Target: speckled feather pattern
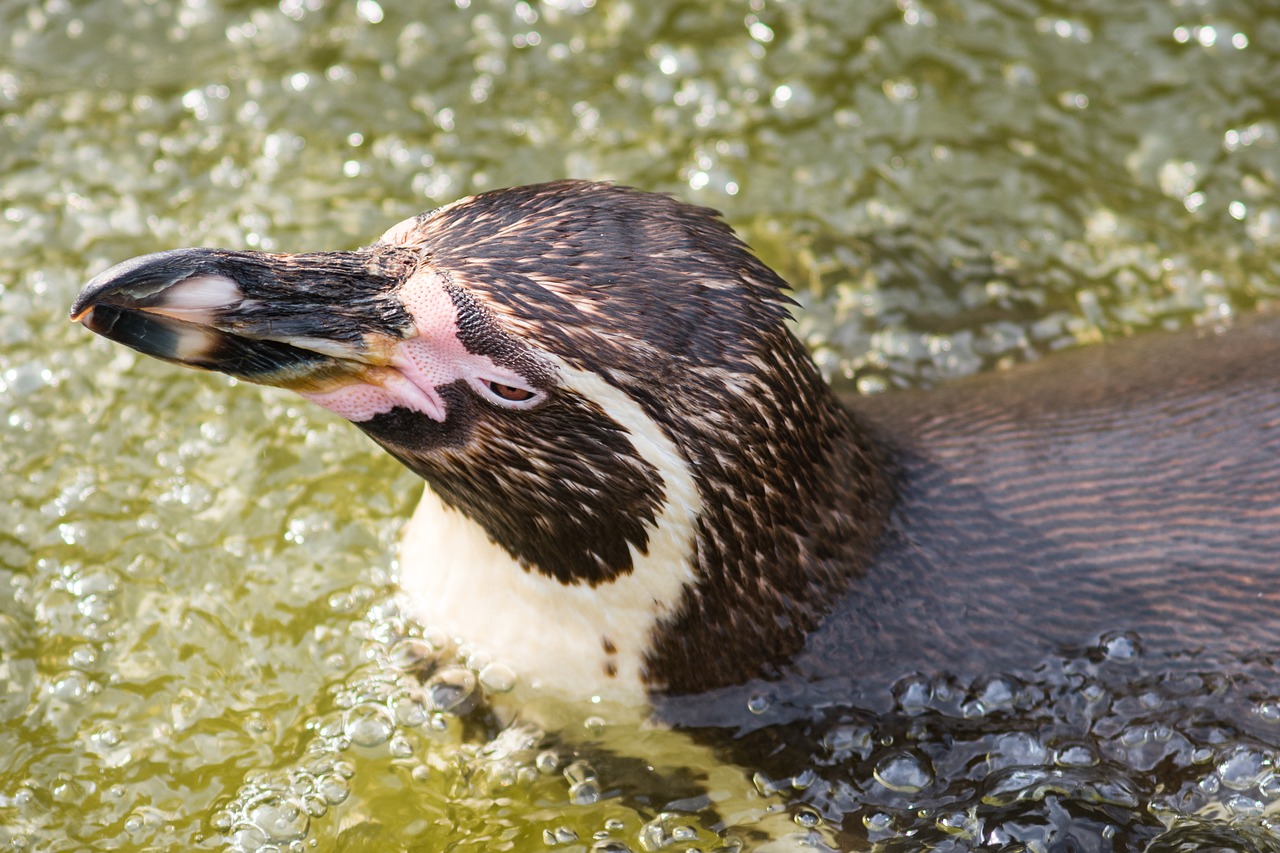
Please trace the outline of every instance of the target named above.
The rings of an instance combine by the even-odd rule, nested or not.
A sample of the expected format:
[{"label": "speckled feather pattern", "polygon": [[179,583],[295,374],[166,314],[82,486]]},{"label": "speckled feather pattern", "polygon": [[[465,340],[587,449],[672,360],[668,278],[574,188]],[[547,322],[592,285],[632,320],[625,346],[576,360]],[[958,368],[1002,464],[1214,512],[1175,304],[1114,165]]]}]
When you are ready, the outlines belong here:
[{"label": "speckled feather pattern", "polygon": [[358,425],[409,468],[424,478],[447,504],[480,521],[491,536],[527,570],[540,572],[568,584],[600,584],[632,570],[629,544],[643,553],[648,545],[647,525],[652,525],[663,497],[662,485],[651,466],[637,454],[623,431],[590,401],[565,393],[533,412],[475,412],[481,404],[464,388],[455,386],[440,390],[450,412],[449,424],[426,423],[414,413],[399,408]]},{"label": "speckled feather pattern", "polygon": [[[841,406],[787,326],[784,287],[712,211],[604,183],[564,182],[485,193],[399,224],[368,250],[293,256],[182,249],[125,262],[92,281],[72,312],[94,331],[160,358],[303,391],[385,383],[411,349],[442,404],[419,412],[399,406],[354,421],[431,486],[405,538],[414,562],[401,573],[431,619],[463,612],[461,633],[491,641],[554,693],[659,699],[667,719],[738,719],[747,692],[769,679],[775,711],[887,696],[888,683],[913,669],[971,675],[1002,667],[1021,669],[1113,630],[1135,631],[1148,652],[1194,660],[1237,649],[1265,655],[1279,650],[1280,475],[1276,465],[1280,412],[1273,367],[1280,359],[1280,323],[1264,315],[1215,340],[1193,330],[1076,354],[922,395],[896,394]],[[520,400],[503,399],[488,383],[515,384]]]},{"label": "speckled feather pattern", "polygon": [[[635,400],[673,438],[691,465],[704,505],[690,559],[697,579],[653,636],[646,674],[652,690],[677,693],[704,690],[760,674],[792,656],[866,562],[892,498],[886,466],[834,399],[803,349],[784,324],[788,308],[783,281],[754,257],[715,213],[658,196],[602,184],[556,183],[478,196],[425,216],[395,237],[421,246],[425,258],[520,337],[606,379]],[[631,504],[598,496],[601,535],[628,527]],[[581,505],[554,498],[538,511],[577,515]],[[623,454],[600,464],[631,477]],[[522,441],[546,433],[531,424],[523,428]],[[583,434],[574,446],[582,450],[596,441]],[[708,656],[712,648],[732,649],[732,654]],[[554,496],[555,486],[547,480],[543,495]]]}]

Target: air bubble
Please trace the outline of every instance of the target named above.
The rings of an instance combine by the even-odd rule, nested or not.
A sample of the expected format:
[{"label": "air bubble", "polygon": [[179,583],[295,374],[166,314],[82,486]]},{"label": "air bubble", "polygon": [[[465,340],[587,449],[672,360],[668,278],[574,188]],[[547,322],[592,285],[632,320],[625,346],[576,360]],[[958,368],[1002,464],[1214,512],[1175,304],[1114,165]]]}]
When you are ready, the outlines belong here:
[{"label": "air bubble", "polygon": [[938,828],[949,835],[964,837],[971,837],[975,834],[972,827],[973,822],[965,812],[949,812],[939,816],[934,823]]},{"label": "air bubble", "polygon": [[98,571],[83,574],[76,577],[69,582],[67,588],[70,593],[79,597],[94,594],[107,594],[114,593],[118,587],[118,577],[114,572],[106,571]]},{"label": "air bubble", "polygon": [[578,840],[578,834],[571,829],[563,826],[552,830],[544,830],[543,837],[544,843],[550,846],[569,844]]},{"label": "air bubble", "polygon": [[119,745],[123,738],[122,732],[119,727],[112,723],[104,722],[98,726],[90,736],[95,745],[110,748]]},{"label": "air bubble", "polygon": [[51,683],[49,690],[52,696],[62,701],[74,704],[80,704],[88,698],[92,691],[92,682],[86,674],[76,671],[71,671]]},{"label": "air bubble", "polygon": [[1098,756],[1088,745],[1080,743],[1074,743],[1060,747],[1055,757],[1055,764],[1066,767],[1090,767],[1096,765],[1099,760]]},{"label": "air bubble", "polygon": [[266,833],[256,825],[249,824],[236,827],[231,836],[232,848],[236,850],[253,851],[261,851],[267,844],[269,839]]},{"label": "air bubble", "polygon": [[563,775],[570,785],[569,796],[571,801],[576,805],[592,805],[600,799],[600,789],[595,772],[584,761],[576,761],[565,768]]},{"label": "air bubble", "polygon": [[403,638],[393,644],[388,654],[389,663],[394,667],[401,670],[408,671],[419,669],[435,660],[436,652],[430,643],[423,639],[417,638]]},{"label": "air bubble", "polygon": [[1273,772],[1267,772],[1259,781],[1257,786],[1260,794],[1268,800],[1273,801],[1280,797],[1280,774]]},{"label": "air bubble", "polygon": [[480,670],[479,675],[480,684],[490,693],[505,693],[510,691],[514,688],[517,677],[513,670],[501,663],[489,663]]},{"label": "air bubble", "polygon": [[427,720],[429,715],[426,706],[415,697],[410,695],[403,695],[393,700],[392,707],[395,720],[400,726],[415,727],[423,725]]},{"label": "air bubble", "polygon": [[1236,749],[1223,761],[1217,766],[1217,772],[1224,786],[1235,791],[1241,791],[1254,787],[1270,767],[1272,763],[1269,757],[1263,753],[1250,747],[1244,746]]},{"label": "air bubble", "polygon": [[1105,660],[1123,663],[1127,663],[1138,659],[1142,653],[1140,639],[1136,633],[1127,631],[1119,631],[1104,634],[1099,641],[1098,650]]},{"label": "air bubble", "polygon": [[640,839],[645,851],[655,851],[668,849],[679,843],[697,839],[697,832],[685,822],[688,818],[683,815],[663,812],[645,824],[640,833]]},{"label": "air bubble", "polygon": [[343,731],[353,744],[363,747],[373,747],[388,742],[395,730],[395,724],[390,711],[380,703],[366,702],[353,707],[345,713]]},{"label": "air bubble", "polygon": [[391,738],[389,745],[389,751],[392,756],[396,758],[408,758],[414,753],[414,744],[410,737],[402,733],[398,733]]},{"label": "air bubble", "polygon": [[95,665],[98,660],[98,650],[94,646],[86,645],[82,645],[74,648],[68,653],[68,664],[75,669],[86,669]]},{"label": "air bubble", "polygon": [[342,775],[334,774],[326,774],[317,780],[316,792],[331,806],[336,806],[345,801],[350,796],[350,785]]},{"label": "air bubble", "polygon": [[313,793],[302,796],[302,803],[308,815],[313,818],[322,818],[328,811],[328,804],[323,798]]},{"label": "air bubble", "polygon": [[814,784],[818,779],[816,771],[811,768],[806,768],[794,776],[791,781],[792,788],[796,790],[805,790]]},{"label": "air bubble", "polygon": [[437,710],[462,715],[468,710],[476,689],[476,676],[469,670],[456,666],[443,668],[431,678],[426,687],[431,707]]},{"label": "air bubble", "polygon": [[841,725],[833,728],[826,733],[823,738],[823,744],[827,751],[834,757],[838,757],[848,753],[856,753],[860,757],[866,757],[869,753],[872,741],[870,727],[857,727],[850,725]]},{"label": "air bubble", "polygon": [[306,837],[310,824],[310,817],[300,802],[291,798],[277,797],[273,795],[247,809],[247,814],[252,824],[263,832],[267,840],[275,842],[292,841]]},{"label": "air bubble", "polygon": [[336,613],[348,613],[354,611],[358,603],[354,596],[347,592],[341,592],[330,594],[328,601],[329,608]]},{"label": "air bubble", "polygon": [[794,815],[793,819],[795,823],[802,827],[810,829],[814,828],[821,824],[821,817],[815,811],[806,808],[798,810]]},{"label": "air bubble", "polygon": [[887,789],[900,793],[916,793],[931,784],[934,778],[934,771],[927,757],[913,751],[903,750],[894,752],[882,758],[877,764],[873,772],[874,778]]},{"label": "air bubble", "polygon": [[632,848],[620,841],[609,839],[604,839],[596,842],[591,848],[591,853],[633,853]]},{"label": "air bubble", "polygon": [[912,674],[898,680],[892,687],[892,693],[900,709],[907,714],[916,715],[927,709],[933,697],[933,685],[927,677],[921,674]]},{"label": "air bubble", "polygon": [[550,774],[555,772],[559,765],[559,756],[554,750],[545,750],[538,755],[535,760],[535,765],[539,772],[546,774]]},{"label": "air bubble", "polygon": [[863,819],[863,823],[867,830],[873,833],[882,833],[891,829],[893,821],[892,816],[886,813],[881,812],[877,812],[866,815]]},{"label": "air bubble", "polygon": [[971,690],[976,702],[988,713],[992,710],[1003,710],[1011,708],[1014,704],[1021,685],[1016,679],[1006,676],[997,675],[978,679],[973,684]]},{"label": "air bubble", "polygon": [[1238,794],[1228,798],[1226,805],[1228,811],[1235,817],[1256,817],[1261,815],[1264,810],[1263,803],[1254,798]]}]

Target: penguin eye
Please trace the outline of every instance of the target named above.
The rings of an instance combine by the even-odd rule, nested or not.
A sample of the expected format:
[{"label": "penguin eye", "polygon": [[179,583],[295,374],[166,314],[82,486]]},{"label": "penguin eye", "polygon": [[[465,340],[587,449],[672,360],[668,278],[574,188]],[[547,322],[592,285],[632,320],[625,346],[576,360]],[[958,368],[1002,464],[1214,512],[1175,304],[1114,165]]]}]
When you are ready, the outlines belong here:
[{"label": "penguin eye", "polygon": [[485,385],[493,395],[503,400],[511,402],[527,402],[537,396],[534,391],[489,380],[484,380]]}]

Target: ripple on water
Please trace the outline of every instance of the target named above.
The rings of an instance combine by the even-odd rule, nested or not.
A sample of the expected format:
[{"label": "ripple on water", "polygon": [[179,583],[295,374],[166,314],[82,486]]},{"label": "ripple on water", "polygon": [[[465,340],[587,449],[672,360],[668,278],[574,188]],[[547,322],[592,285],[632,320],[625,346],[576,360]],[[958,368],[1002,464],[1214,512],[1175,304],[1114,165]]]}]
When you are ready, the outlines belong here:
[{"label": "ripple on water", "polygon": [[[420,757],[422,735],[438,740],[436,746],[471,766],[471,785],[504,787],[540,776],[538,766],[556,767],[555,759],[534,765],[542,732],[509,727],[482,747],[465,749],[460,743],[460,717],[484,702],[484,678],[443,651],[449,643],[416,635],[394,595],[390,600],[374,600],[366,609],[365,619],[351,625],[351,632],[363,640],[363,657],[370,662],[355,669],[330,692],[334,708],[318,713],[305,726],[313,734],[296,766],[249,774],[234,799],[215,815],[211,826],[229,840],[234,851],[263,851],[304,843],[314,832],[313,821],[350,798],[355,765],[342,755],[354,747],[403,766],[415,782],[428,784],[433,777]],[[591,803],[599,798],[599,784],[592,769],[583,761],[565,769],[569,801]],[[495,663],[478,660],[501,689],[512,689],[515,677]]]},{"label": "ripple on water", "polygon": [[[11,614],[36,614],[41,647],[6,660],[0,707],[13,730],[48,696],[53,722],[99,719],[93,680],[107,667],[137,687],[105,642],[90,656],[73,649],[137,617],[111,587],[67,584],[68,604],[42,587],[30,557],[89,550],[109,530],[129,547],[171,548],[172,519],[202,510],[196,541],[238,525],[208,522],[211,490],[185,477],[250,422],[248,418],[208,422],[172,456],[150,440],[162,430],[184,429],[174,388],[189,385],[122,350],[84,344],[51,319],[85,269],[165,245],[353,245],[395,215],[479,188],[571,173],[615,176],[719,206],[796,281],[821,362],[871,387],[920,383],[1112,330],[1232,312],[1275,290],[1280,215],[1274,203],[1276,88],[1256,85],[1275,64],[1274,13],[1259,2],[1234,36],[1215,4],[1132,4],[1085,1],[1067,22],[1054,2],[898,4],[898,15],[830,16],[824,4],[753,4],[748,24],[733,4],[560,3],[446,4],[426,23],[392,4],[247,3],[122,4],[99,2],[26,4],[1,33],[21,72],[0,74],[13,145],[4,147],[3,293],[0,457],[32,469],[5,482],[1,504],[20,516],[0,546],[34,589],[15,586]],[[918,725],[880,718],[816,737],[839,779],[777,789],[785,796],[832,797],[834,817],[874,832],[956,831],[986,791],[1008,782],[1009,813],[983,812],[992,839],[1016,837],[1016,825],[1064,826],[1058,790],[1121,801],[1135,767],[1178,814],[1161,852],[1274,846],[1274,835],[1186,818],[1201,812],[1248,814],[1277,798],[1275,773],[1257,767],[1276,745],[1280,707],[1273,679],[1254,694],[1209,683],[1183,692],[1140,689],[1098,677],[1084,665],[1133,674],[1142,644],[1122,635],[1104,637],[1072,673],[1027,674],[1048,701],[1007,684],[972,685],[954,714],[943,682],[906,684],[896,710]],[[407,728],[432,743],[462,793],[447,802],[461,813],[477,758],[459,746],[463,703],[435,702],[409,680],[435,661],[407,637],[402,683],[372,684],[340,655],[325,657],[346,693],[292,731],[294,710],[274,714],[281,737],[253,737],[253,749],[275,742],[273,755],[240,754],[224,765],[297,763],[279,794],[315,809],[350,796],[348,749],[382,712],[355,719],[364,702],[386,708],[397,731],[360,757],[387,756],[387,787],[403,791]],[[930,755],[944,811],[928,814],[866,801],[885,743]],[[252,486],[292,489],[288,515],[248,508],[232,521],[296,517],[295,543],[310,546],[333,532],[312,512],[320,478],[345,467],[310,445],[305,479],[274,461]],[[55,474],[112,455],[98,488],[135,481],[114,527],[92,517],[87,483]],[[88,802],[81,821],[104,828],[83,845],[149,847],[147,837],[116,839],[112,816]],[[243,813],[267,783],[247,777],[236,821],[247,843],[279,847]],[[1070,107],[1105,79],[1124,83],[1106,88],[1109,127]],[[98,741],[93,755],[157,747],[134,737],[152,708],[141,702],[121,744]],[[636,849],[641,821],[630,812],[599,849]],[[269,651],[274,671],[311,666],[302,643]],[[62,352],[79,357],[80,394],[56,388]],[[333,596],[338,623],[370,601],[365,587]],[[406,624],[387,617],[368,632],[381,653]],[[266,442],[276,448],[303,420],[281,412]],[[67,743],[54,741],[31,772],[55,774]],[[178,764],[199,765],[196,737],[170,745]],[[125,827],[140,834],[171,818],[136,813]],[[239,71],[217,95],[207,81],[230,61]],[[1071,738],[1097,751],[1096,765],[1069,759]],[[152,796],[131,767],[125,800]],[[9,789],[15,810],[48,796]],[[236,534],[230,552],[253,554],[253,535]],[[1156,795],[1133,788],[1141,823]],[[345,163],[357,163],[359,175],[334,192]],[[176,780],[181,787],[210,778],[203,766]],[[215,509],[242,509],[220,485]],[[51,286],[27,272],[44,268],[66,280]],[[33,515],[57,521],[43,543]],[[1003,775],[1021,764],[1039,770],[1020,781]],[[284,677],[265,686],[286,693],[299,682]],[[559,757],[540,776],[559,785]],[[153,773],[157,787],[176,781],[168,769]],[[191,589],[231,577],[200,574]],[[481,671],[477,692],[501,688]],[[541,807],[517,802],[509,812],[525,816]],[[528,144],[508,158],[514,133]],[[185,678],[185,660],[162,675]],[[568,825],[584,848],[590,831]],[[1145,837],[1113,845],[1143,850]],[[35,847],[39,832],[13,830]],[[125,579],[126,595],[147,587]]]}]

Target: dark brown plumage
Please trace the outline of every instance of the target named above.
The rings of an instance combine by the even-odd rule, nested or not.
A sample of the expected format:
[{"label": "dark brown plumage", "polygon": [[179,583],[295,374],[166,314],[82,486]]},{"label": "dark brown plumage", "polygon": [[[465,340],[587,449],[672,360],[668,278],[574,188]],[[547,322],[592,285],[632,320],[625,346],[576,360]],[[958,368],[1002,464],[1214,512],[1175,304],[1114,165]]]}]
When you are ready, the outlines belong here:
[{"label": "dark brown plumage", "polygon": [[[428,481],[445,508],[459,511],[512,561],[513,582],[607,591],[638,580],[633,596],[648,623],[626,624],[640,647],[629,648],[607,613],[583,630],[603,662],[557,686],[593,690],[639,676],[671,719],[710,721],[719,706],[741,716],[741,694],[770,684],[774,720],[822,703],[882,701],[893,678],[915,669],[968,674],[1033,666],[1046,655],[1093,644],[1104,631],[1135,631],[1156,667],[1243,651],[1280,650],[1279,397],[1272,374],[1280,349],[1280,322],[1259,317],[1219,335],[1190,330],[1052,357],[1039,364],[929,392],[838,402],[785,324],[784,286],[711,211],[628,189],[579,181],[490,192],[400,224],[367,250],[307,257],[187,250],[130,262],[93,281],[72,310],[92,329],[160,357],[317,394],[361,389],[370,408],[319,396]],[[408,346],[440,377],[399,398],[394,384],[414,376]],[[485,391],[496,386],[526,398],[513,404]],[[197,313],[174,315],[183,299],[199,302]],[[662,576],[654,592],[636,575]]]}]

